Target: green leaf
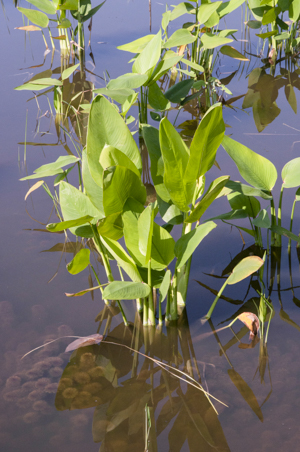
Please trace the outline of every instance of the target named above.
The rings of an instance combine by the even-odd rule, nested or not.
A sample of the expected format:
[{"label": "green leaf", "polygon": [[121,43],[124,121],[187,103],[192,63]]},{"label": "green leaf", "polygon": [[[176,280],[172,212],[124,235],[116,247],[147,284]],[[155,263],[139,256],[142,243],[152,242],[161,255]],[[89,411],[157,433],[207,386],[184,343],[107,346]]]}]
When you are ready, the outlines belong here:
[{"label": "green leaf", "polygon": [[300,184],[300,157],[293,159],[286,164],[283,168],[281,174],[282,179],[283,183],[283,187],[287,188],[291,188],[298,187]]},{"label": "green leaf", "polygon": [[267,229],[271,227],[271,222],[268,213],[265,209],[262,209],[259,213],[257,217],[258,218],[253,219],[252,223],[256,226],[260,228],[267,228]]},{"label": "green leaf", "polygon": [[227,284],[231,285],[235,284],[241,281],[257,271],[264,263],[263,259],[257,256],[250,256],[241,260],[234,268],[231,274],[227,280]]},{"label": "green leaf", "polygon": [[89,10],[89,12],[82,17],[81,18],[81,22],[83,23],[85,22],[95,15],[98,11],[104,4],[106,0],[105,1],[93,8]]},{"label": "green leaf", "polygon": [[129,169],[133,172],[140,178],[140,172],[131,160],[124,153],[117,149],[112,146],[105,145],[100,155],[100,163],[104,170],[105,169],[112,166],[122,166]]},{"label": "green leaf", "polygon": [[221,37],[214,35],[209,35],[206,33],[201,36],[201,40],[205,49],[212,49],[222,45],[229,44],[227,43],[232,42],[232,39]]},{"label": "green leaf", "polygon": [[150,106],[155,109],[153,110],[164,111],[170,109],[171,106],[169,101],[168,100],[164,95],[161,90],[158,86],[156,82],[152,84],[151,84],[149,88],[149,92],[148,99]]},{"label": "green leaf", "polygon": [[97,96],[92,103],[89,119],[87,141],[87,155],[89,168],[94,181],[101,187],[103,183],[102,179],[103,173],[103,169],[99,162],[100,155],[105,145],[110,145],[124,153],[134,164],[141,173],[142,167],[140,152],[130,131],[125,123],[113,105],[103,96]]},{"label": "green leaf", "polygon": [[160,122],[159,136],[161,151],[164,163],[164,183],[168,191],[173,202],[181,211],[189,211],[189,205],[193,199],[194,188],[185,184],[184,177],[185,171],[188,163],[189,155],[189,150],[176,130],[168,120],[166,117]]},{"label": "green leaf", "polygon": [[105,288],[103,292],[103,299],[114,300],[130,300],[134,299],[147,297],[149,294],[151,289],[147,284],[140,282],[113,281],[107,286]]},{"label": "green leaf", "polygon": [[157,196],[157,200],[158,204],[159,212],[162,218],[162,220],[170,225],[182,224],[183,222],[183,217],[182,213],[178,207],[170,201],[171,202],[166,202],[162,200],[159,196]]},{"label": "green leaf", "polygon": [[[83,193],[71,185],[66,182],[62,181],[59,186],[59,190],[60,204],[64,220],[66,221],[71,220],[76,220],[80,219],[85,216],[89,216],[95,219],[90,221],[95,224],[98,218],[99,220],[102,216],[102,215],[91,202],[89,198]],[[86,225],[88,226],[72,227],[70,229],[73,234],[83,237],[92,237],[93,235],[90,225]]]},{"label": "green leaf", "polygon": [[101,237],[101,240],[109,252],[131,279],[133,281],[137,282],[142,281],[141,276],[133,259],[129,256],[118,242],[114,240],[112,240],[107,237]]},{"label": "green leaf", "polygon": [[218,9],[221,4],[222,6],[222,1],[216,1],[218,2],[208,3],[203,3],[199,6],[198,11],[197,19],[198,19],[199,24],[203,24],[208,21],[208,20],[212,15]]},{"label": "green leaf", "polygon": [[52,232],[59,232],[70,228],[74,228],[74,227],[83,225],[92,220],[93,220],[93,217],[86,215],[86,216],[72,220],[63,221],[59,223],[51,223],[46,226],[49,231]]},{"label": "green leaf", "polygon": [[82,176],[85,192],[88,197],[94,206],[100,211],[101,217],[105,217],[103,203],[103,188],[96,184],[91,175],[89,170],[86,152],[86,148],[84,148],[82,152]]},{"label": "green leaf", "polygon": [[61,10],[66,10],[77,11],[78,7],[78,0],[66,0],[62,3],[63,2],[59,2],[58,9]]},{"label": "green leaf", "polygon": [[300,4],[298,0],[293,0],[289,7],[289,18],[294,22],[295,22],[299,19],[300,11]]},{"label": "green leaf", "polygon": [[121,212],[117,212],[99,220],[97,228],[100,235],[100,236],[107,237],[110,239],[115,240],[119,240],[123,235],[123,226],[121,216]]},{"label": "green leaf", "polygon": [[80,159],[74,156],[60,156],[56,161],[48,164],[43,165],[35,170],[33,175],[20,179],[21,180],[28,180],[46,177],[52,176],[65,172],[61,169],[65,166],[78,162]]},{"label": "green leaf", "polygon": [[[124,212],[122,216],[124,227],[124,235],[127,248],[130,254],[139,267],[146,267],[145,262],[145,256],[140,252],[139,243],[138,218],[145,208],[142,205],[133,199],[129,198],[124,207]],[[164,229],[154,222],[153,227],[152,247],[151,256],[151,268],[155,270],[162,270],[168,266],[174,257],[174,240],[170,234]]]},{"label": "green leaf", "polygon": [[185,180],[193,181],[203,175],[213,166],[218,148],[222,142],[224,136],[225,128],[222,112],[222,105],[219,102],[210,108],[203,117],[194,135],[190,148],[190,156],[186,171]]},{"label": "green leaf", "polygon": [[164,169],[164,164],[160,148],[159,137],[159,130],[147,124],[142,124],[142,132],[151,162],[151,168],[150,166],[151,175],[157,194],[163,201],[168,202],[170,201],[170,195],[163,181]]},{"label": "green leaf", "polygon": [[126,89],[135,89],[139,88],[146,83],[148,79],[148,75],[146,74],[141,74],[129,73],[121,76],[115,79],[110,80],[110,81],[107,86],[108,89],[114,90],[123,88]]},{"label": "green leaf", "polygon": [[17,7],[18,10],[23,14],[33,23],[43,28],[44,28],[48,27],[49,21],[49,17],[48,19],[47,15],[42,12],[31,9],[27,9],[22,7]]},{"label": "green leaf", "polygon": [[186,79],[174,85],[165,92],[164,95],[167,99],[174,103],[180,103],[187,95],[192,87],[194,82],[193,79]]},{"label": "green leaf", "polygon": [[192,255],[197,247],[201,242],[209,233],[213,229],[217,226],[214,222],[210,221],[203,224],[197,227],[188,233],[183,235],[180,239],[176,242],[174,251],[177,258],[177,268],[181,268],[187,261]]},{"label": "green leaf", "polygon": [[90,263],[90,250],[85,248],[79,251],[75,256],[70,263],[67,264],[67,268],[68,272],[74,275],[79,273],[85,269]]},{"label": "green leaf", "polygon": [[132,73],[143,74],[147,73],[149,76],[148,71],[152,73],[152,72],[158,61],[160,57],[161,51],[161,29],[159,31],[146,46],[139,55],[136,59],[133,65],[132,69]]},{"label": "green leaf", "polygon": [[146,266],[151,258],[152,242],[153,233],[154,211],[152,205],[149,205],[141,214],[138,219],[138,229],[139,249],[142,255],[145,256],[145,264]]},{"label": "green leaf", "polygon": [[271,191],[275,184],[277,179],[277,172],[275,167],[272,162],[241,144],[226,136],[225,135],[222,144],[225,150],[234,161],[237,166],[242,177],[250,184],[257,188]]},{"label": "green leaf", "polygon": [[230,180],[226,183],[225,187],[231,189],[232,191],[236,191],[243,194],[247,196],[251,196],[260,197],[264,199],[268,200],[272,199],[272,196],[268,194],[263,191],[241,183],[234,181]]},{"label": "green leaf", "polygon": [[281,11],[280,7],[272,7],[274,8],[270,8],[267,12],[264,13],[262,20],[262,25],[266,25],[276,21],[277,16],[278,16]]},{"label": "green leaf", "polygon": [[172,21],[181,16],[188,13],[189,14],[194,13],[195,9],[195,7],[189,3],[187,2],[182,2],[175,6],[173,10],[171,11],[170,16],[170,21]]},{"label": "green leaf", "polygon": [[75,65],[73,65],[71,66],[66,69],[62,72],[62,80],[65,80],[69,78],[75,71],[80,65],[79,63]]},{"label": "green leaf", "polygon": [[256,34],[256,36],[261,38],[264,39],[268,38],[272,36],[274,36],[278,33],[275,29],[274,31],[271,31],[263,33]]},{"label": "green leaf", "polygon": [[186,29],[181,28],[183,29],[176,30],[171,36],[163,45],[162,47],[166,49],[167,48],[178,47],[180,46],[189,44],[194,42],[197,38],[197,37],[192,34]]},{"label": "green leaf", "polygon": [[115,89],[99,88],[101,89],[96,89],[92,91],[96,94],[101,94],[111,98],[112,99],[121,104],[124,104],[124,102],[133,96],[137,95],[134,90],[126,88]]},{"label": "green leaf", "polygon": [[234,48],[226,45],[221,47],[220,52],[224,55],[226,55],[232,58],[237,59],[243,61],[249,61],[249,59],[243,55]]},{"label": "green leaf", "polygon": [[38,9],[47,14],[54,15],[56,12],[56,8],[52,1],[46,0],[25,0],[29,3],[37,7]]},{"label": "green leaf", "polygon": [[286,98],[289,104],[293,110],[296,115],[297,113],[297,100],[293,86],[291,84],[287,84],[285,87],[285,92]]},{"label": "green leaf", "polygon": [[219,215],[215,217],[213,217],[205,221],[220,220],[233,220],[245,218],[247,217],[247,214],[245,210],[241,209],[237,210],[233,210],[229,212],[222,214]]},{"label": "green leaf", "polygon": [[299,243],[300,243],[300,237],[292,233],[288,230],[280,226],[276,226],[278,225],[274,226],[271,226],[270,230],[280,235],[282,235],[286,237]]},{"label": "green leaf", "polygon": [[178,54],[170,50],[171,51],[166,51],[162,59],[160,60],[152,74],[151,79],[149,83],[150,84],[160,79],[165,74],[169,71],[169,69],[176,65],[179,61],[183,60],[183,59],[182,55],[178,55]]},{"label": "green leaf", "polygon": [[133,53],[134,54],[140,53],[146,46],[155,36],[156,35],[150,34],[131,42],[117,47],[117,49]]},{"label": "green leaf", "polygon": [[45,89],[46,88],[52,86],[61,86],[64,84],[59,80],[51,78],[42,78],[40,79],[36,79],[31,82],[28,82],[24,84],[14,88],[16,90],[36,90],[36,91]]},{"label": "green leaf", "polygon": [[203,214],[216,198],[224,187],[230,176],[221,176],[212,182],[207,191],[201,200],[185,221],[187,223],[192,223],[199,220]]},{"label": "green leaf", "polygon": [[245,210],[245,211],[249,217],[254,218],[256,217],[260,210],[260,202],[255,198],[251,196],[250,197],[240,193],[236,192],[231,192],[231,193],[227,195],[228,200],[232,209],[235,210],[241,209]]},{"label": "green leaf", "polygon": [[262,25],[261,21],[255,20],[248,20],[246,24],[249,28],[253,29],[257,29],[261,28]]},{"label": "green leaf", "polygon": [[221,18],[230,13],[242,5],[245,1],[246,0],[231,0],[227,2],[223,2],[220,6],[217,11],[220,17]]},{"label": "green leaf", "polygon": [[103,203],[106,216],[123,211],[123,207],[126,201],[130,197],[132,197],[143,205],[146,199],[146,190],[140,178],[134,172],[127,168],[120,166],[115,166],[104,170],[103,179]]},{"label": "green leaf", "polygon": [[170,286],[171,281],[171,277],[172,275],[170,270],[167,270],[165,273],[163,280],[159,288],[160,296],[160,302],[162,303],[166,297]]}]

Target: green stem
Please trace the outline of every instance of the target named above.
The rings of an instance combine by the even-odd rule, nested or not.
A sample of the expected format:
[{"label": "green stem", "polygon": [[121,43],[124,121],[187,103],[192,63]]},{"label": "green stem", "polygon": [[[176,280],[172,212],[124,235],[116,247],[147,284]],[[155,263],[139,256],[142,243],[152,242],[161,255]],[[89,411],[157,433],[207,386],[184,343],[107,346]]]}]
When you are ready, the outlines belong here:
[{"label": "green stem", "polygon": [[[278,226],[281,226],[281,220],[282,208],[282,204],[283,192],[284,188],[282,185],[281,189],[279,201],[278,210]],[[278,246],[281,246],[281,235],[279,235],[279,237],[277,239]]]},{"label": "green stem", "polygon": [[[101,294],[103,295],[103,289],[101,285],[101,283],[97,274],[93,266],[91,264],[91,268],[93,272],[97,282],[100,287]],[[110,306],[110,304],[109,300],[103,299],[104,303],[109,306]]]},{"label": "green stem", "polygon": [[150,288],[150,293],[148,297],[149,303],[148,320],[148,324],[151,325],[155,325],[155,316],[153,298],[152,286],[151,273],[151,259],[149,259],[148,266],[148,284]]},{"label": "green stem", "polygon": [[[290,231],[292,234],[292,230],[293,224],[294,214],[296,202],[296,197],[295,197],[292,207],[290,223]],[[291,246],[291,239],[289,239],[288,247],[290,250]]]},{"label": "green stem", "polygon": [[82,180],[81,173],[80,162],[77,162],[78,167],[79,183],[79,191],[83,192],[82,191]]},{"label": "green stem", "polygon": [[159,294],[158,301],[159,317],[159,325],[163,325],[162,310],[161,296]]},{"label": "green stem", "polygon": [[168,289],[168,290],[166,306],[165,320],[170,320],[170,313],[171,297],[171,288]]},{"label": "green stem", "polygon": [[228,282],[228,279],[227,279],[221,288],[217,295],[208,312],[204,318],[206,319],[210,319],[214,309],[217,303],[217,302],[222,294]]},{"label": "green stem", "polygon": [[97,245],[98,249],[99,252],[102,258],[107,277],[109,282],[115,281],[114,280],[108,258],[100,238],[97,228],[97,226],[91,223],[91,227],[93,231],[95,244]]},{"label": "green stem", "polygon": [[[276,226],[277,222],[276,221],[276,211],[273,196],[270,201],[271,211],[271,222],[272,226]],[[271,235],[271,246],[275,244],[276,235],[272,230]]]},{"label": "green stem", "polygon": [[177,320],[178,315],[177,306],[177,280],[178,282],[177,268],[175,268],[172,285],[172,299],[170,309],[170,319],[173,320]]}]

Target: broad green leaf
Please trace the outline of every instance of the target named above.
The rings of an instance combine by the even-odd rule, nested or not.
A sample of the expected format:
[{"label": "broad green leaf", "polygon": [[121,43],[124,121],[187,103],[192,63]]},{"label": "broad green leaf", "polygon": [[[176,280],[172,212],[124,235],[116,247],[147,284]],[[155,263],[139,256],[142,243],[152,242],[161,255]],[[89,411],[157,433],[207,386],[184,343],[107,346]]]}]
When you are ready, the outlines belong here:
[{"label": "broad green leaf", "polygon": [[238,192],[231,192],[227,197],[231,207],[234,210],[242,209],[246,212],[249,217],[254,218],[257,216],[260,210],[260,203],[255,197],[251,196],[250,197],[245,195]]},{"label": "broad green leaf", "polygon": [[261,28],[262,25],[261,21],[255,20],[248,20],[246,24],[249,28],[253,29],[257,29]]},{"label": "broad green leaf", "polygon": [[234,48],[226,45],[221,47],[220,52],[224,55],[226,55],[232,58],[244,61],[249,61],[249,59],[243,55]]},{"label": "broad green leaf", "polygon": [[154,211],[152,205],[149,205],[141,214],[138,219],[138,231],[139,249],[143,256],[145,256],[145,266],[151,258],[152,242],[153,233]]},{"label": "broad green leaf", "polygon": [[218,9],[221,4],[222,6],[222,1],[216,1],[218,2],[207,3],[203,3],[199,6],[198,11],[197,19],[198,19],[199,24],[203,24],[208,21],[208,20],[212,15]]},{"label": "broad green leaf", "polygon": [[194,42],[197,38],[197,37],[192,34],[186,29],[179,29],[174,32],[168,40],[164,43],[162,47],[166,49],[167,48],[178,47],[180,46],[189,44]]},{"label": "broad green leaf", "polygon": [[16,90],[24,90],[37,91],[42,90],[51,86],[62,86],[63,84],[60,80],[49,78],[42,78],[40,79],[36,79],[31,82],[28,82],[24,84],[14,88]]},{"label": "broad green leaf", "polygon": [[237,210],[233,210],[229,212],[213,217],[205,221],[211,221],[220,219],[221,220],[233,220],[245,218],[247,217],[247,214],[245,210],[241,209]]},{"label": "broad green leaf", "polygon": [[123,104],[126,100],[132,96],[136,95],[135,91],[131,89],[125,88],[119,89],[115,89],[99,88],[101,89],[96,89],[92,91],[96,94],[101,94],[106,96],[112,99],[121,104]]},{"label": "broad green leaf", "polygon": [[265,209],[262,209],[256,218],[252,220],[252,223],[256,226],[260,228],[270,228],[271,226],[271,222],[268,213]]},{"label": "broad green leaf", "polygon": [[81,22],[83,23],[92,18],[104,4],[106,0],[105,1],[93,8],[92,8],[85,14],[81,18]]},{"label": "broad green leaf", "polygon": [[79,63],[74,65],[73,65],[69,67],[62,72],[62,80],[65,80],[69,78],[76,70],[80,65]]},{"label": "broad green leaf", "polygon": [[104,237],[108,237],[110,239],[115,240],[119,240],[123,235],[123,226],[121,216],[121,212],[117,212],[99,220],[98,223],[97,228],[100,235]]},{"label": "broad green leaf", "polygon": [[229,376],[231,380],[238,390],[244,399],[253,411],[258,417],[261,422],[263,422],[263,414],[255,396],[255,395],[252,390],[248,385],[236,371],[232,368],[227,371]]},{"label": "broad green leaf", "polygon": [[[196,71],[203,72],[204,72],[204,68],[200,65],[189,60],[183,58],[180,60],[184,63],[189,67],[196,70]],[[204,84],[205,86],[205,83]]]},{"label": "broad green leaf", "polygon": [[156,82],[152,84],[151,84],[149,88],[148,100],[150,105],[154,110],[163,111],[170,109],[171,105],[167,98],[164,95],[159,87]]},{"label": "broad green leaf", "polygon": [[150,34],[149,35],[143,36],[143,37],[131,42],[117,47],[117,49],[133,53],[134,54],[140,53],[145,47],[155,36],[156,35]]},{"label": "broad green leaf", "polygon": [[141,74],[129,73],[121,76],[115,79],[110,80],[110,81],[107,86],[108,89],[114,90],[123,88],[126,89],[135,89],[139,88],[146,83],[148,79],[148,75],[146,74]]},{"label": "broad green leaf", "polygon": [[190,148],[190,156],[185,175],[184,177],[186,181],[192,182],[202,176],[213,166],[218,148],[222,142],[224,136],[225,128],[222,112],[222,105],[218,103],[211,107],[203,117],[194,135]]},{"label": "broad green leaf", "polygon": [[18,10],[23,14],[33,23],[43,28],[44,28],[48,27],[49,21],[49,17],[48,19],[47,15],[42,12],[31,9],[29,9],[21,7],[17,7]]},{"label": "broad green leaf", "polygon": [[230,13],[242,5],[245,1],[246,0],[231,0],[227,2],[223,2],[219,7],[217,11],[220,17],[221,18]]},{"label": "broad green leaf", "polygon": [[283,183],[283,187],[288,188],[292,188],[300,186],[300,157],[293,159],[290,161],[283,167],[281,175]]},{"label": "broad green leaf", "polygon": [[[60,204],[64,220],[66,221],[71,220],[76,220],[81,218],[85,216],[90,216],[95,219],[90,221],[94,223],[103,216],[102,215],[91,202],[89,198],[83,193],[71,185],[66,182],[62,181],[59,186],[59,192]],[[87,226],[71,227],[71,232],[76,235],[83,237],[92,237],[93,235],[91,228],[88,224]]]},{"label": "broad green leaf", "polygon": [[100,211],[101,217],[105,217],[103,205],[103,188],[96,184],[91,175],[89,170],[86,152],[86,148],[84,148],[82,152],[82,176],[85,192],[88,197],[94,206]]},{"label": "broad green leaf", "polygon": [[169,224],[170,225],[182,224],[183,222],[183,217],[182,213],[178,207],[170,201],[171,202],[166,202],[162,200],[159,196],[157,196],[157,200],[158,204],[159,212],[164,222]]},{"label": "broad green leaf", "polygon": [[189,155],[189,150],[176,130],[166,117],[160,122],[159,136],[161,151],[164,163],[164,183],[168,191],[173,202],[181,211],[189,211],[189,205],[192,201],[194,190],[190,185],[186,186],[184,179],[185,171],[188,163]]},{"label": "broad green leaf", "polygon": [[207,191],[186,220],[184,221],[187,223],[192,223],[199,220],[204,213],[216,198],[224,187],[230,176],[221,176],[211,183],[211,184]]},{"label": "broad green leaf", "polygon": [[113,166],[122,166],[129,169],[133,172],[140,178],[140,172],[131,160],[122,152],[112,146],[105,145],[100,155],[100,163],[103,169]]},{"label": "broad green leaf", "polygon": [[143,74],[147,73],[149,76],[148,71],[152,73],[152,72],[158,61],[160,57],[161,51],[161,29],[146,46],[139,55],[136,59],[133,65],[132,70],[133,73]]},{"label": "broad green leaf", "polygon": [[150,168],[152,180],[154,184],[156,192],[161,199],[166,202],[170,202],[170,195],[163,181],[164,169],[164,164],[163,159],[161,153],[159,139],[159,130],[147,124],[142,124],[142,132],[145,143],[147,148],[151,163],[151,167]]},{"label": "broad green leaf", "polygon": [[189,14],[194,13],[195,9],[195,7],[189,3],[187,2],[182,2],[175,6],[173,10],[171,11],[170,16],[170,21],[172,21],[183,15],[188,13]]},{"label": "broad green leaf", "polygon": [[199,226],[194,229],[188,233],[183,235],[180,239],[176,242],[174,251],[177,258],[177,268],[181,268],[187,261],[192,255],[198,246],[201,242],[209,233],[213,229],[217,226],[214,222],[210,221]]},{"label": "broad green leaf", "polygon": [[289,18],[294,22],[295,22],[299,19],[300,11],[300,4],[298,0],[293,0],[289,7]]},{"label": "broad green leaf", "polygon": [[141,276],[133,259],[129,256],[118,242],[114,240],[112,240],[107,237],[101,237],[101,240],[109,252],[114,258],[118,263],[124,271],[125,271],[132,281],[138,282],[142,280]]},{"label": "broad green leaf", "polygon": [[220,20],[220,17],[216,11],[215,11],[204,24],[206,28],[210,28],[214,27],[219,24]]},{"label": "broad green leaf", "polygon": [[73,164],[79,161],[80,159],[74,156],[60,156],[55,162],[43,165],[35,170],[34,173],[42,173],[46,171],[50,170],[54,171],[62,168],[70,164]]},{"label": "broad green leaf", "polygon": [[75,256],[70,263],[67,264],[67,268],[68,272],[74,275],[79,273],[85,269],[90,263],[90,250],[85,248],[79,251]]},{"label": "broad green leaf", "polygon": [[149,294],[151,289],[147,284],[140,282],[115,281],[114,281],[107,286],[105,288],[103,292],[103,299],[114,300],[130,300],[134,299],[147,297]]},{"label": "broad green leaf", "polygon": [[266,25],[276,21],[277,16],[278,16],[281,11],[280,7],[275,7],[271,8],[267,11],[264,14],[262,20],[262,25]]},{"label": "broad green leaf", "polygon": [[201,35],[201,40],[205,49],[212,49],[222,45],[222,46],[231,42],[232,42],[232,39],[221,37],[214,35],[210,35],[206,33]]},{"label": "broad green leaf", "polygon": [[99,162],[100,155],[105,145],[109,145],[114,147],[122,152],[133,162],[141,173],[142,167],[141,158],[139,150],[129,129],[113,105],[103,96],[97,96],[94,100],[90,111],[87,138],[87,155],[89,168],[94,181],[101,187],[103,183],[102,178],[103,174],[103,170]]},{"label": "broad green leaf", "polygon": [[271,191],[275,184],[277,179],[277,172],[275,167],[272,162],[241,144],[226,136],[225,135],[222,144],[225,150],[234,161],[237,166],[242,177],[250,184],[257,188]]},{"label": "broad green leaf", "polygon": [[170,270],[167,270],[165,273],[163,280],[159,288],[160,296],[160,302],[162,303],[166,297],[170,286],[171,281],[171,277],[172,275]]},{"label": "broad green leaf", "polygon": [[[142,205],[133,199],[129,198],[124,207],[124,212],[122,216],[124,228],[123,227],[124,232],[125,242],[128,250],[133,259],[139,267],[146,267],[145,262],[145,256],[140,252],[139,243],[138,218],[145,208]],[[151,256],[151,268],[155,270],[162,270],[166,268],[174,258],[174,240],[170,234],[164,229],[154,222],[153,227],[152,247]]]},{"label": "broad green leaf", "polygon": [[25,0],[29,3],[35,6],[41,11],[47,14],[54,15],[56,12],[56,7],[51,0]]},{"label": "broad green leaf", "polygon": [[126,201],[130,197],[132,197],[143,205],[146,199],[146,190],[140,178],[134,172],[127,168],[120,166],[115,166],[104,170],[103,177],[103,203],[106,216],[123,211],[123,207]]},{"label": "broad green leaf", "polygon": [[40,179],[46,177],[55,176],[59,174],[63,174],[65,172],[61,169],[52,170],[47,170],[43,172],[39,172],[36,174],[31,175],[20,179],[21,181],[25,180]]},{"label": "broad green leaf", "polygon": [[34,80],[34,84],[50,86],[61,86],[63,85],[62,81],[58,80],[59,79],[50,78],[44,77],[46,78],[34,79],[32,79],[32,81]]},{"label": "broad green leaf", "polygon": [[70,228],[74,228],[74,227],[83,225],[93,220],[93,217],[86,215],[86,216],[72,220],[63,221],[59,223],[51,223],[46,226],[49,231],[52,232],[59,232]]},{"label": "broad green leaf", "polygon": [[264,263],[263,259],[257,256],[250,256],[241,260],[234,268],[231,274],[227,280],[227,283],[230,285],[236,284],[249,276],[259,270]]},{"label": "broad green leaf", "polygon": [[263,33],[256,34],[256,36],[261,38],[264,39],[268,38],[272,36],[275,36],[277,33],[277,31],[273,30],[275,31],[271,31]]},{"label": "broad green leaf", "polygon": [[183,80],[178,83],[174,85],[165,92],[164,95],[167,99],[174,103],[180,103],[187,95],[192,87],[194,82],[193,79],[185,79],[187,80]]},{"label": "broad green leaf", "polygon": [[263,191],[241,183],[234,181],[230,180],[226,183],[225,187],[231,189],[232,191],[236,191],[243,194],[247,196],[251,196],[260,197],[264,199],[268,200],[272,199],[272,196],[268,194]]},{"label": "broad green leaf", "polygon": [[149,83],[150,87],[153,82],[157,81],[165,74],[174,66],[176,66],[179,61],[183,60],[183,56],[176,53],[170,50],[166,51],[162,59],[160,60],[152,74],[151,79]]}]

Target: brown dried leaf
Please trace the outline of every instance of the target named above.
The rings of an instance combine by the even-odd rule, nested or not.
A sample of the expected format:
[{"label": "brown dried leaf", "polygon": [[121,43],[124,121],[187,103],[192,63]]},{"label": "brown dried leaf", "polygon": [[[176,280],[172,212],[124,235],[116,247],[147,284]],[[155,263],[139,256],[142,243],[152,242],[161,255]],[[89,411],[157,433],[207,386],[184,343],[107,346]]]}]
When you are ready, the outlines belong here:
[{"label": "brown dried leaf", "polygon": [[42,185],[43,185],[44,181],[42,180],[37,182],[27,191],[27,192],[25,196],[25,200],[26,200],[30,193],[31,193],[37,189]]},{"label": "brown dried leaf", "polygon": [[103,336],[98,334],[95,334],[88,336],[77,339],[70,344],[68,346],[65,350],[65,352],[73,351],[81,347],[89,346],[90,345],[97,344],[102,341],[103,337]]},{"label": "brown dried leaf", "polygon": [[259,321],[258,317],[254,314],[250,312],[245,312],[241,314],[240,314],[237,318],[247,326],[250,331],[250,338],[252,339],[257,335],[259,328]]}]

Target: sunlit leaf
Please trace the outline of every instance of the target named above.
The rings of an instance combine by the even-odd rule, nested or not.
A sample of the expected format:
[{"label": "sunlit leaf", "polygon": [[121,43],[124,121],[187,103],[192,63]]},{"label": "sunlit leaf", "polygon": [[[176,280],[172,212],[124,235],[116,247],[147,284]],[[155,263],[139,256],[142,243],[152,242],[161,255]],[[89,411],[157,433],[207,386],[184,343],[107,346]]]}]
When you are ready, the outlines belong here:
[{"label": "sunlit leaf", "polygon": [[237,318],[247,326],[250,331],[250,337],[253,338],[258,333],[259,329],[259,321],[258,317],[254,314],[250,312],[244,312],[240,314]]},{"label": "sunlit leaf", "polygon": [[241,260],[234,268],[232,272],[227,281],[228,284],[231,285],[235,284],[241,281],[257,271],[264,263],[263,259],[257,256],[250,256]]},{"label": "sunlit leaf", "polygon": [[103,299],[112,300],[130,300],[134,299],[147,297],[149,294],[151,289],[147,284],[143,283],[136,282],[118,281],[113,281],[107,286],[105,288],[103,292]]},{"label": "sunlit leaf", "polygon": [[42,180],[43,181],[39,181],[34,184],[27,192],[25,196],[25,200],[26,200],[30,193],[31,193],[37,189],[41,186],[43,185],[44,181]]},{"label": "sunlit leaf", "polygon": [[234,48],[226,45],[221,47],[220,52],[224,55],[231,57],[231,58],[243,61],[249,61],[249,59],[243,55]]},{"label": "sunlit leaf", "polygon": [[47,15],[42,12],[31,9],[29,9],[21,7],[17,7],[19,11],[27,17],[30,21],[36,25],[41,27],[44,28],[48,27],[49,21],[49,17],[48,19]]},{"label": "sunlit leaf", "polygon": [[283,187],[287,188],[291,188],[298,187],[300,184],[300,157],[293,159],[290,161],[283,167],[281,175],[283,183]]},{"label": "sunlit leaf", "polygon": [[71,262],[67,264],[67,271],[73,275],[77,274],[84,270],[90,263],[90,250],[85,248],[83,248],[75,255]]},{"label": "sunlit leaf", "polygon": [[88,215],[72,220],[63,221],[59,223],[51,223],[46,226],[49,231],[52,232],[56,232],[60,231],[85,224],[90,221],[93,220],[93,217],[92,217]]},{"label": "sunlit leaf", "polygon": [[75,71],[80,65],[81,64],[78,64],[71,66],[66,69],[62,72],[62,80],[65,80],[69,78],[71,74],[75,72]]}]

